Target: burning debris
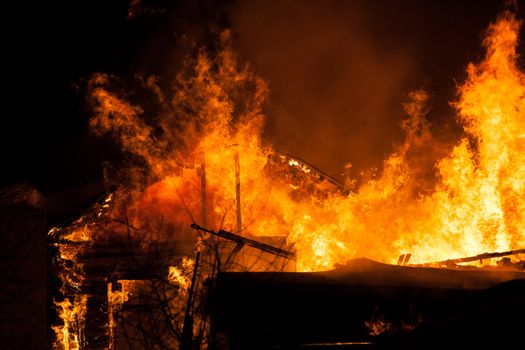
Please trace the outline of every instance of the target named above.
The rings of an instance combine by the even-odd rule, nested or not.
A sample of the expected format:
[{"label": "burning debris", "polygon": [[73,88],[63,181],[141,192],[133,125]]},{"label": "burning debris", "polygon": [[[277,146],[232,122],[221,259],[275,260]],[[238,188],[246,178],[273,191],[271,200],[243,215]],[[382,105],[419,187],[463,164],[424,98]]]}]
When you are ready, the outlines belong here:
[{"label": "burning debris", "polygon": [[[125,99],[123,93],[111,89],[117,78],[99,74],[90,81],[90,98],[95,112],[90,124],[94,133],[113,135],[129,160],[121,170],[108,169],[108,182],[126,183],[70,225],[50,230],[48,239],[59,251],[54,263],[61,280],[62,299],[55,301],[62,324],[55,326],[57,349],[112,348],[216,348],[224,336],[230,349],[252,348],[253,342],[260,340],[261,347],[316,344],[320,341],[371,343],[384,334],[399,329],[412,331],[422,320],[445,317],[435,310],[458,295],[465,298],[513,279],[524,279],[523,272],[445,270],[416,267],[434,260],[440,266],[505,256],[478,253],[509,250],[511,258],[520,262],[525,244],[525,180],[524,176],[525,78],[517,66],[516,44],[520,22],[508,11],[489,27],[484,43],[488,54],[479,64],[469,64],[467,81],[459,87],[458,98],[454,103],[466,134],[444,158],[435,162],[435,183],[427,180],[428,147],[437,147],[425,117],[428,112],[428,95],[423,91],[411,92],[405,109],[409,118],[401,124],[407,137],[384,162],[381,174],[357,188],[346,185],[299,159],[281,154],[260,139],[264,120],[262,110],[268,87],[249,66],[239,65],[232,50],[228,31],[221,35],[221,47],[215,54],[199,51],[193,66],[186,67],[177,77],[170,94],[164,93],[155,77],[140,80],[155,98],[155,108],[146,109]],[[398,267],[350,259],[363,256],[391,265],[398,258]],[[379,303],[387,308],[385,316],[371,316]],[[325,321],[343,304],[346,315]],[[500,270],[520,267],[505,259]],[[311,304],[311,297],[320,296],[328,301]],[[308,326],[310,312],[318,319]],[[264,292],[274,296],[265,304]],[[291,302],[294,312],[283,312]],[[252,308],[248,318],[244,302]]]}]

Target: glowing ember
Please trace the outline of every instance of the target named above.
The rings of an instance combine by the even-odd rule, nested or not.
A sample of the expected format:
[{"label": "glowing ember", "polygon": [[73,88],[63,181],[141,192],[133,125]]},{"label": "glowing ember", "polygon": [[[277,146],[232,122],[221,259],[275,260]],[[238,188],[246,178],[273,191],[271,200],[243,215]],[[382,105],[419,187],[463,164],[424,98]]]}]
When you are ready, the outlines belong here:
[{"label": "glowing ember", "polygon": [[385,333],[392,329],[392,324],[385,320],[384,317],[380,316],[375,320],[373,320],[365,322],[366,327],[369,329],[369,335],[373,336],[377,336]]},{"label": "glowing ember", "polygon": [[56,335],[55,348],[67,350],[74,350],[81,349],[81,342],[84,319],[85,315],[87,298],[84,296],[79,296],[72,304],[68,298],[61,302],[54,302],[59,312],[59,316],[63,324],[59,326],[54,326],[53,329]]},{"label": "glowing ember", "polygon": [[180,287],[181,291],[185,294],[187,293],[191,285],[191,277],[194,266],[194,261],[188,258],[183,258],[180,266],[170,266],[168,273],[168,281],[171,283],[176,285]]}]

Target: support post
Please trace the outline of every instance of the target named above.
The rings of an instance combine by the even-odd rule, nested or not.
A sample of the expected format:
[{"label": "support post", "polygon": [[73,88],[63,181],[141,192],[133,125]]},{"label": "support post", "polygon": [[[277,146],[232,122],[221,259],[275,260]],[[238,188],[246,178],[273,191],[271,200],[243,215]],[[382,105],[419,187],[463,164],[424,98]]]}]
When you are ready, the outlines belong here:
[{"label": "support post", "polygon": [[207,226],[206,210],[207,202],[206,180],[206,168],[205,153],[203,153],[202,158],[200,175],[201,177],[201,213],[203,226]]},{"label": "support post", "polygon": [[237,149],[234,156],[235,166],[236,189],[236,204],[237,226],[237,233],[240,234],[242,233],[242,227],[241,204],[241,193],[240,170],[240,163],[238,151]]},{"label": "support post", "polygon": [[192,350],[193,346],[193,319],[191,309],[195,287],[197,273],[199,264],[200,252],[197,252],[196,256],[191,284],[186,307],[185,315],[179,349],[182,350]]}]

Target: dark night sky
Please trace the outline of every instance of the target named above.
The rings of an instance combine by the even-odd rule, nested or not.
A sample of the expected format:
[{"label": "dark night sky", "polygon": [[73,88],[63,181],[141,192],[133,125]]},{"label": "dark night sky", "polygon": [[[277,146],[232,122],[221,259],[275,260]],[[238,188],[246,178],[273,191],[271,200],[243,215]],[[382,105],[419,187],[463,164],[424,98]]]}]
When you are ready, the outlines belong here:
[{"label": "dark night sky", "polygon": [[[2,7],[2,112],[0,128],[2,172],[0,186],[19,180],[28,181],[45,193],[92,181],[102,176],[102,162],[117,152],[108,140],[97,139],[86,131],[89,112],[84,103],[84,89],[87,78],[94,72],[104,72],[128,78],[137,72],[158,74],[167,79],[179,70],[184,52],[183,40],[190,38],[203,45],[209,44],[211,29],[232,26],[240,58],[253,64],[258,74],[269,81],[271,93],[267,108],[268,120],[264,136],[281,150],[295,154],[336,175],[344,163],[349,161],[362,168],[377,165],[400,139],[399,121],[402,117],[402,103],[410,90],[425,87],[431,93],[433,110],[430,117],[437,135],[457,134],[458,129],[448,102],[454,98],[455,81],[462,82],[466,63],[480,59],[483,52],[480,45],[483,31],[503,7],[502,1],[413,0],[331,1],[142,1],[135,17],[130,19],[128,13],[131,0],[74,0],[53,2],[12,2]],[[521,10],[517,16],[525,18]]]}]

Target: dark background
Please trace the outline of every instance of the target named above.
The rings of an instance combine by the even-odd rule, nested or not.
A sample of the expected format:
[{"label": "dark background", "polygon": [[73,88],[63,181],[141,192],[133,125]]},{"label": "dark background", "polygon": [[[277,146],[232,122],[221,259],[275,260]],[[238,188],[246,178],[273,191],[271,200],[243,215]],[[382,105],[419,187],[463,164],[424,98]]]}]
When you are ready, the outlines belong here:
[{"label": "dark background", "polygon": [[264,137],[280,150],[294,154],[338,177],[345,162],[351,162],[357,170],[379,165],[402,136],[398,123],[403,117],[402,104],[410,90],[423,87],[431,93],[433,110],[429,116],[436,136],[452,140],[461,132],[449,102],[455,99],[455,85],[466,77],[464,71],[468,62],[479,60],[483,54],[481,43],[484,31],[504,6],[501,0],[469,1],[446,0],[302,1],[191,1],[72,0],[68,1],[12,1],[2,5],[2,73],[0,133],[1,186],[17,181],[27,181],[46,194],[102,178],[102,163],[119,153],[109,140],[96,138],[88,132],[89,109],[85,103],[85,84],[93,72],[103,72],[126,78],[138,73],[160,75],[166,82],[179,70],[189,41],[200,47],[210,45],[215,37],[209,34],[227,26],[233,29],[235,46],[242,60],[252,63],[258,74],[269,81],[271,94],[266,110],[268,117]]}]

